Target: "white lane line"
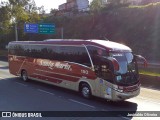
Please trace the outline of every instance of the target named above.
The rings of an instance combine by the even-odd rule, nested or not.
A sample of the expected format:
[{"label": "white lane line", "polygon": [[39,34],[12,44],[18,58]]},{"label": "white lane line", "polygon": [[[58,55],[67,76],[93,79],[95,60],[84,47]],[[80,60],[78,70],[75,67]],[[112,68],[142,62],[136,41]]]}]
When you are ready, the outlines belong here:
[{"label": "white lane line", "polygon": [[26,87],[27,86],[29,86],[22,83],[16,82],[15,82],[15,83]]},{"label": "white lane line", "polygon": [[37,90],[48,94],[55,95],[55,94],[41,89],[39,89]]},{"label": "white lane line", "polygon": [[71,99],[69,99],[70,101],[84,105],[92,108],[96,108],[95,107],[81,102]]}]

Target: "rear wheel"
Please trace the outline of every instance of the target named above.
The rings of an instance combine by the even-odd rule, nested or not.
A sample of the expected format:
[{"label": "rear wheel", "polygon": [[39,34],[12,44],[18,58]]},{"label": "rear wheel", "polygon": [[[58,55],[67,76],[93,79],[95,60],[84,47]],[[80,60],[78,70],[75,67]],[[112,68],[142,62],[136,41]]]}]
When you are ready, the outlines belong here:
[{"label": "rear wheel", "polygon": [[27,80],[28,82],[28,75],[26,70],[23,70],[21,74],[22,80],[26,82]]},{"label": "rear wheel", "polygon": [[84,83],[81,85],[80,92],[83,97],[88,99],[91,98],[91,91],[90,86],[86,83]]}]

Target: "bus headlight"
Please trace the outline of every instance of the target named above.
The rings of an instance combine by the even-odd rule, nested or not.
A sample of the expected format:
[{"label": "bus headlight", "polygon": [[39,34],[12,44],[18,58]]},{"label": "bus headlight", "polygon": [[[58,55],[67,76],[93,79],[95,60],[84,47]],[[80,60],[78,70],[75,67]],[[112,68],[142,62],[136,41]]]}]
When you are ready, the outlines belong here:
[{"label": "bus headlight", "polygon": [[120,76],[116,76],[117,81],[123,80],[121,79],[123,78],[119,75]]},{"label": "bus headlight", "polygon": [[122,92],[124,91],[124,87],[123,86],[113,85],[113,88],[115,91]]}]

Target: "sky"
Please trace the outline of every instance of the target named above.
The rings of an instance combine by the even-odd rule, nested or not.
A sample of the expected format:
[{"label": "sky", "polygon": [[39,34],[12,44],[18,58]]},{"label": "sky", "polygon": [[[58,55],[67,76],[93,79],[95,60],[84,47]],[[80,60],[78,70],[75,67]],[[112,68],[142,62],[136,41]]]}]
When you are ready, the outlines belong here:
[{"label": "sky", "polygon": [[[47,12],[45,13],[49,13],[51,8],[56,9],[58,9],[58,6],[66,2],[68,0],[34,0],[36,4],[37,8],[38,7],[44,6],[44,10]],[[6,0],[0,0],[1,1],[8,1]],[[88,0],[91,1],[93,0]]]},{"label": "sky", "polygon": [[49,13],[51,8],[52,8],[55,9],[53,8],[58,9],[58,7],[61,3],[62,4],[66,2],[66,0],[34,0],[36,4],[37,7],[39,7],[43,5],[46,12]]},{"label": "sky", "polygon": [[[43,5],[46,12],[49,13],[51,8],[53,8],[54,10],[54,8],[57,9],[59,8],[57,7],[61,4],[65,3],[67,0],[34,0],[38,8],[39,7]],[[88,0],[90,1],[92,0]]]}]

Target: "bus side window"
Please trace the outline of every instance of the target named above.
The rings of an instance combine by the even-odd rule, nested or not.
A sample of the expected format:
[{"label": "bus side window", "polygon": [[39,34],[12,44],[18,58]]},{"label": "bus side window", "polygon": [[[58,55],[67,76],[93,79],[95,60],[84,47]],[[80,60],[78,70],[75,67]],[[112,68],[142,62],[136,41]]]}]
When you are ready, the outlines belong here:
[{"label": "bus side window", "polygon": [[99,77],[108,81],[112,82],[113,77],[112,74],[112,70],[111,66],[112,68],[110,61],[109,61],[105,58],[109,56],[106,51],[100,48],[93,46],[87,46],[87,48],[91,56],[94,66],[95,71],[98,77]]},{"label": "bus side window", "polygon": [[85,48],[81,46],[54,46],[52,50],[52,54],[53,58],[51,59],[62,61],[67,61],[76,63],[88,66],[90,67],[91,65],[89,58],[89,57]]},{"label": "bus side window", "polygon": [[107,57],[108,56],[106,51],[104,49],[93,46],[87,46],[87,48],[91,56],[91,58],[93,62],[94,65],[97,65],[100,61],[99,57],[104,57],[102,56]]}]

